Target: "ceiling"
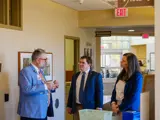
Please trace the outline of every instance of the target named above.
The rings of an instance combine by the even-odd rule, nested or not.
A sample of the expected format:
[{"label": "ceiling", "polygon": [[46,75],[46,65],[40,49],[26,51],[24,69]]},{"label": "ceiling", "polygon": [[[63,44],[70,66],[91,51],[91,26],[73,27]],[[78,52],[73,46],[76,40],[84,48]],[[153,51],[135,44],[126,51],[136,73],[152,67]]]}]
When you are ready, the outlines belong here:
[{"label": "ceiling", "polygon": [[[117,0],[52,0],[52,1],[60,4],[71,8],[79,11],[92,10],[101,10],[108,9],[112,9],[115,4],[115,1]],[[81,3],[80,5],[80,1],[83,1],[82,5]],[[111,2],[106,2],[106,1],[110,1]]]},{"label": "ceiling", "polygon": [[[109,9],[113,9],[117,0],[50,0],[52,1],[60,4],[71,8],[79,11],[94,10],[100,10]],[[118,34],[116,33],[122,34],[126,34],[126,33],[134,35],[134,34],[137,35],[145,33],[152,34],[153,36],[154,32],[154,26],[124,26],[120,27],[110,27],[98,28],[95,30],[100,31],[112,31],[112,34]],[[132,30],[130,29],[136,30],[133,32],[128,32],[128,30]],[[82,5],[81,3],[80,5],[80,1],[83,1]],[[105,2],[108,1],[110,2]]]}]

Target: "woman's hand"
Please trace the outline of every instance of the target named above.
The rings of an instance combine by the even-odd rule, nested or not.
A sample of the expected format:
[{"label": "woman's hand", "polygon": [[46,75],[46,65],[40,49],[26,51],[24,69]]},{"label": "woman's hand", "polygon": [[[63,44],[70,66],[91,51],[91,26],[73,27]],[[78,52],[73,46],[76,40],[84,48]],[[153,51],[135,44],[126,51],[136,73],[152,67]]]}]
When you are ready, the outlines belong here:
[{"label": "woman's hand", "polygon": [[111,104],[112,110],[114,113],[118,113],[119,112],[119,108],[117,104],[115,103],[113,103]]}]

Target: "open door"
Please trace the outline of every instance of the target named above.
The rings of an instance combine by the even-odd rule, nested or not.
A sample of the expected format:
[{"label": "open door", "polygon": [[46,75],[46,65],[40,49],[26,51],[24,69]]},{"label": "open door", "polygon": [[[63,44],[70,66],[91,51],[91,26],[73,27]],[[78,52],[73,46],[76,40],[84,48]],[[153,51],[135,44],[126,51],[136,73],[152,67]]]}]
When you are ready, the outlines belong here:
[{"label": "open door", "polygon": [[[77,72],[78,70],[79,72],[78,63],[80,55],[80,48],[79,43],[80,39],[76,37],[65,36],[65,52],[64,50],[65,54],[65,102],[67,106],[67,104],[68,96],[70,87],[73,74]],[[66,110],[66,120],[73,120],[73,116],[68,114]]]}]

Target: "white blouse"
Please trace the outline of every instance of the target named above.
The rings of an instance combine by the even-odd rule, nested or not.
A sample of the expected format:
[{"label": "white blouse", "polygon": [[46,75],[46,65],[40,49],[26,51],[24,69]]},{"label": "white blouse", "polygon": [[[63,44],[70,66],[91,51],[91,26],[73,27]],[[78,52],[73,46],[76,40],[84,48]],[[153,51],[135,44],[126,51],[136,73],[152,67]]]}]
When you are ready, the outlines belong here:
[{"label": "white blouse", "polygon": [[118,102],[118,104],[120,104],[124,97],[124,93],[125,83],[126,85],[125,81],[119,80],[117,84],[116,85],[116,99]]}]

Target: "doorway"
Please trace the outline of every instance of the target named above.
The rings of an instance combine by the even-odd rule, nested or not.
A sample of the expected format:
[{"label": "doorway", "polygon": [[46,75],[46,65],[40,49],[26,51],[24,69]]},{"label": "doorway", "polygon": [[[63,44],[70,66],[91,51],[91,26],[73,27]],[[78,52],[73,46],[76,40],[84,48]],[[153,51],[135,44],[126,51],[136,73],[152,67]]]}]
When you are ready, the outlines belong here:
[{"label": "doorway", "polygon": [[[65,50],[64,48],[65,58],[64,56],[65,64],[65,104],[67,107],[67,103],[69,91],[71,83],[72,77],[73,74],[79,71],[78,67],[78,63],[80,55],[80,39],[79,37],[65,36],[64,37],[64,46]],[[73,115],[68,114],[66,110],[65,116],[66,114],[66,120],[73,120]]]}]

